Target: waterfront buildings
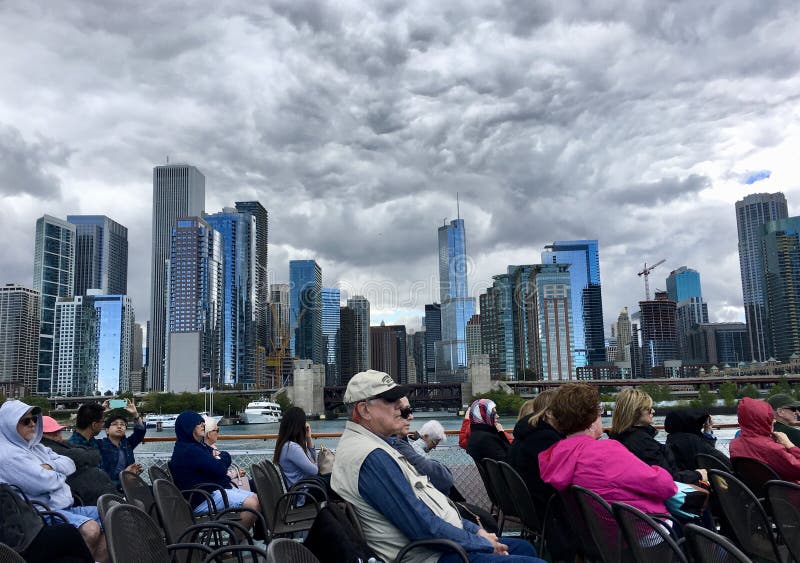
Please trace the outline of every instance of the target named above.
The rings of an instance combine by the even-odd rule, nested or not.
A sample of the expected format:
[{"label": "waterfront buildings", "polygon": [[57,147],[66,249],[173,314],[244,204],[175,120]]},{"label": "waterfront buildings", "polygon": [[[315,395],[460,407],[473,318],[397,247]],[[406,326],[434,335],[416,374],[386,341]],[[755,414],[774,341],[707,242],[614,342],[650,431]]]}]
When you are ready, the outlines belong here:
[{"label": "waterfront buildings", "polygon": [[371,368],[389,374],[396,383],[404,384],[408,383],[407,360],[407,345],[406,330],[404,325],[386,325],[382,322],[380,326],[370,326],[370,332],[371,352],[370,350]]},{"label": "waterfront buildings", "polygon": [[689,352],[689,362],[701,364],[707,363],[720,366],[727,364],[735,368],[741,362],[749,363],[752,359],[749,336],[745,323],[712,323],[695,325],[691,330],[688,336]]},{"label": "waterfront buildings", "polygon": [[322,320],[323,352],[325,367],[325,380],[327,385],[336,385],[339,380],[339,357],[340,335],[340,309],[341,293],[338,288],[322,288]]},{"label": "waterfront buildings", "polygon": [[151,266],[150,317],[148,332],[148,389],[157,391],[165,390],[166,353],[167,337],[167,302],[170,289],[168,281],[170,250],[173,228],[177,219],[181,217],[202,217],[205,200],[205,177],[196,167],[184,164],[170,164],[154,167],[153,172],[152,234]]},{"label": "waterfront buildings", "polygon": [[542,264],[571,264],[570,272],[572,293],[571,300],[572,304],[573,334],[575,351],[574,366],[580,367],[594,363],[605,363],[605,344],[599,259],[599,248],[597,240],[573,240],[571,241],[558,241],[546,246],[541,256]]},{"label": "waterfront buildings", "polygon": [[86,295],[88,290],[95,289],[106,295],[127,295],[128,251],[128,229],[104,215],[67,215],[67,222],[75,226],[76,231],[75,258],[74,295]]},{"label": "waterfront buildings", "polygon": [[770,194],[765,193],[751,194],[736,202],[735,207],[737,223],[739,255],[746,323],[748,327],[751,351],[755,361],[766,361],[770,355],[769,332],[762,252],[761,241],[764,225],[769,222],[788,218],[788,208],[785,195],[779,192]]},{"label": "waterfront buildings", "polygon": [[371,362],[370,325],[370,302],[363,296],[355,295],[347,300],[347,307],[353,310],[355,317],[355,329],[354,337],[356,341],[356,354],[354,358],[356,373],[370,369]]},{"label": "waterfront buildings", "polygon": [[322,305],[322,269],[314,260],[292,260],[289,264],[290,286],[290,306],[291,346],[292,356],[298,359],[310,359],[315,364],[323,364]]},{"label": "waterfront buildings", "polygon": [[664,365],[666,361],[679,359],[677,344],[676,315],[676,302],[670,299],[668,293],[663,291],[657,291],[653,300],[640,302],[642,340],[643,372],[643,377],[653,377],[659,374]]},{"label": "waterfront buildings", "polygon": [[688,340],[689,333],[694,325],[709,323],[707,304],[703,300],[699,273],[695,270],[683,266],[670,273],[666,280],[667,291],[669,299],[676,302],[676,329],[678,352],[680,358],[685,362],[691,361]]},{"label": "waterfront buildings", "polygon": [[[413,357],[414,363],[414,383],[425,383],[426,342],[425,340],[426,334],[424,326],[422,330],[414,332],[409,335],[409,355]],[[409,362],[408,371],[409,369],[409,379],[411,379],[411,363]]]},{"label": "waterfront buildings", "polygon": [[16,284],[7,284],[0,288],[0,384],[21,384],[28,390],[36,390],[37,385],[39,336],[40,332],[41,297],[38,291]]},{"label": "waterfront buildings", "polygon": [[766,310],[771,348],[771,356],[782,362],[800,357],[800,217],[792,217],[769,222],[764,225],[761,239],[764,277],[764,291],[766,299]]},{"label": "waterfront buildings", "polygon": [[51,390],[53,361],[55,314],[56,303],[59,298],[72,296],[74,287],[75,245],[76,230],[75,226],[65,221],[45,214],[36,223],[34,258],[34,272],[33,289],[41,295],[40,329],[38,351],[37,382],[35,390],[44,394],[49,394]]}]

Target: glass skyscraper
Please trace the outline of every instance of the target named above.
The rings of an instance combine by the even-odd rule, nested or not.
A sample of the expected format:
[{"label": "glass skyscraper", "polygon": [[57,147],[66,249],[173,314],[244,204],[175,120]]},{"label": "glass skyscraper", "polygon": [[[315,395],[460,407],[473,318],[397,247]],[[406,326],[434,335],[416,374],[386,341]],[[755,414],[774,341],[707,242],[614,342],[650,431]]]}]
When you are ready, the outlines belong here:
[{"label": "glass skyscraper", "polygon": [[765,280],[766,307],[772,356],[783,362],[800,356],[800,282],[800,217],[790,218],[769,222],[764,225],[762,238],[763,258],[763,268]]},{"label": "glass skyscraper", "polygon": [[542,264],[570,264],[569,272],[571,276],[573,333],[575,352],[574,364],[576,368],[585,366],[592,363],[605,363],[605,343],[601,284],[599,262],[599,249],[597,240],[575,240],[573,241],[556,241],[551,245],[547,245],[541,256]]},{"label": "glass skyscraper", "polygon": [[460,218],[438,228],[439,281],[440,287],[442,338],[436,351],[436,370],[458,374],[462,379],[467,363],[466,324],[475,312],[475,299],[469,296],[467,279],[468,265],[464,220]]},{"label": "glass skyscraper", "polygon": [[689,338],[690,331],[694,325],[708,323],[708,309],[707,304],[703,302],[699,272],[683,266],[671,272],[666,281],[667,291],[669,298],[676,303],[676,326],[678,350],[682,360],[686,362],[691,361]]},{"label": "glass skyscraper", "polygon": [[750,194],[735,204],[737,224],[739,254],[746,322],[748,327],[751,351],[755,361],[766,361],[770,355],[769,334],[761,242],[763,227],[767,222],[788,218],[788,207],[785,195],[779,192],[771,194],[764,193]]},{"label": "glass skyscraper", "polygon": [[357,295],[347,299],[347,306],[354,311],[356,325],[355,330],[356,345],[355,368],[357,373],[370,369],[370,304],[366,297]]},{"label": "glass skyscraper", "polygon": [[315,364],[324,365],[322,325],[322,269],[314,260],[292,260],[289,264],[290,288],[290,316],[291,338],[290,344],[293,357],[299,359],[310,359]]},{"label": "glass skyscraper", "polygon": [[24,385],[28,392],[35,392],[37,387],[38,353],[41,307],[41,298],[39,292],[19,285],[7,284],[0,288],[0,383],[19,383]]},{"label": "glass skyscraper", "polygon": [[54,342],[54,328],[56,302],[60,297],[72,297],[74,286],[75,245],[76,232],[75,226],[65,221],[48,215],[37,219],[34,258],[34,272],[33,289],[41,294],[41,306],[37,379],[37,392],[49,395],[51,389]]},{"label": "glass skyscraper", "polygon": [[425,328],[425,352],[424,383],[427,383],[436,381],[435,373],[436,369],[435,352],[437,343],[441,341],[441,305],[437,303],[425,304],[425,315],[423,319],[423,324]]},{"label": "glass skyscraper", "polygon": [[127,295],[128,243],[128,229],[104,215],[68,215],[67,221],[76,226],[75,288],[74,295],[86,295],[88,289],[96,289],[106,295]]},{"label": "glass skyscraper", "polygon": [[538,341],[537,352],[540,379],[548,381],[574,379],[576,367],[573,362],[575,355],[573,340],[573,314],[571,280],[570,270],[574,267],[567,263],[536,265],[534,274],[535,332]]},{"label": "glass skyscraper", "polygon": [[271,353],[271,343],[269,323],[270,317],[268,308],[270,291],[268,275],[268,247],[269,217],[268,212],[259,201],[255,201],[235,202],[236,210],[240,213],[249,213],[255,218],[255,273],[254,277],[255,289],[255,310],[254,314],[256,327],[255,332],[256,337],[255,341],[257,346],[263,346]]},{"label": "glass skyscraper", "polygon": [[480,304],[481,341],[482,353],[489,356],[490,374],[493,379],[504,377],[516,380],[514,350],[514,320],[513,307],[514,303],[512,282],[508,274],[493,275],[493,285],[487,289],[486,293],[479,296]]},{"label": "glass skyscraper", "polygon": [[337,385],[339,380],[339,354],[340,332],[340,305],[341,295],[339,288],[322,288],[322,328],[325,363],[326,385]]},{"label": "glass skyscraper", "polygon": [[241,385],[244,389],[252,388],[255,383],[256,309],[256,289],[255,276],[257,271],[256,234],[256,218],[249,212],[239,212],[232,208],[224,208],[222,212],[206,216],[205,220],[214,229],[222,235],[223,259],[222,346],[222,382],[229,385]]}]

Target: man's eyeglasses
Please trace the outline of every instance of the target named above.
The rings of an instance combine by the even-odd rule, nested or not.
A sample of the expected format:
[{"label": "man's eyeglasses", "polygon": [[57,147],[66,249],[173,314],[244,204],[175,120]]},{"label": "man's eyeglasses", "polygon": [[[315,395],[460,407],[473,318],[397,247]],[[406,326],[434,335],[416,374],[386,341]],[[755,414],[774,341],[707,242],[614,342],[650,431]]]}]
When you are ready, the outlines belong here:
[{"label": "man's eyeglasses", "polygon": [[127,424],[123,422],[113,422],[115,423],[111,423],[110,426],[114,426],[118,427],[127,428]]},{"label": "man's eyeglasses", "polygon": [[409,418],[413,413],[413,409],[410,407],[405,407],[400,410],[400,416],[404,419],[409,419]]},{"label": "man's eyeglasses", "polygon": [[19,422],[24,426],[26,426],[32,423],[37,424],[39,419],[39,415],[33,415],[26,417],[22,418]]}]

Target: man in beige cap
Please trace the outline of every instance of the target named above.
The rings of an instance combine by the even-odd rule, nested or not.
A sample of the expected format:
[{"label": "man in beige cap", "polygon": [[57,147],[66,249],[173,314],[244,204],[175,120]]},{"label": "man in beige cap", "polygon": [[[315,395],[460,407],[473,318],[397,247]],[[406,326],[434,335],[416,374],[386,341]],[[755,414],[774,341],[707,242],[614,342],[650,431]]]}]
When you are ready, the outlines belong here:
[{"label": "man in beige cap", "polygon": [[[390,437],[402,433],[407,424],[407,410],[401,400],[407,393],[406,388],[398,385],[388,374],[373,370],[357,373],[350,379],[343,398],[348,410],[349,418],[337,448],[331,484],[333,490],[354,506],[368,544],[383,560],[392,561],[405,544],[415,540],[437,538],[449,539],[459,544],[468,552],[471,560],[483,562],[503,561],[507,563],[539,562],[531,545],[522,539],[499,539],[472,523],[461,518],[457,510],[450,505],[447,497],[432,485],[427,477],[418,473],[412,464],[389,444]],[[446,554],[426,549],[413,550],[408,560],[413,563],[451,563],[455,554]]]},{"label": "man in beige cap", "polygon": [[774,431],[784,433],[794,445],[800,447],[800,429],[794,426],[797,421],[797,415],[800,408],[800,403],[788,394],[780,393],[768,398],[767,401],[773,408],[775,422],[774,427]]}]

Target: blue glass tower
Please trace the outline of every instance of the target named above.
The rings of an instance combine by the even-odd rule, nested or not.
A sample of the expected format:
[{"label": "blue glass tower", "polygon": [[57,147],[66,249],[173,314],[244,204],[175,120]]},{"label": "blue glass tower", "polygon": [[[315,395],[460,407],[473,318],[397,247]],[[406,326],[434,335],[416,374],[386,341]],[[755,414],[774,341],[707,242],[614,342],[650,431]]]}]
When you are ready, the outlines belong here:
[{"label": "blue glass tower", "polygon": [[466,324],[475,312],[475,300],[469,296],[467,279],[468,265],[464,221],[460,218],[438,228],[439,273],[442,322],[442,339],[437,348],[436,355],[436,371],[456,373],[462,375],[467,365]]},{"label": "blue glass tower", "polygon": [[695,270],[683,266],[671,272],[666,281],[667,291],[669,298],[677,303],[693,297],[702,297],[700,278],[699,273]]},{"label": "blue glass tower", "polygon": [[97,351],[98,355],[97,364],[98,373],[97,382],[97,390],[103,393],[109,390],[113,392],[119,391],[126,391],[130,389],[130,382],[131,358],[134,316],[130,298],[124,295],[95,295],[89,294],[83,302],[94,306],[97,316]]},{"label": "blue glass tower", "polygon": [[255,358],[256,328],[255,324],[256,286],[255,280],[256,268],[256,219],[250,212],[239,212],[231,208],[225,208],[222,212],[206,216],[205,220],[211,227],[222,235],[223,250],[222,371],[222,382],[231,385],[239,384],[248,389],[255,385]]},{"label": "blue glass tower", "polygon": [[571,299],[574,342],[575,351],[574,368],[581,367],[589,364],[605,362],[605,343],[599,259],[598,240],[575,240],[573,241],[557,241],[547,246],[541,256],[542,264],[570,264],[569,272],[572,294]]},{"label": "blue glass tower", "polygon": [[292,260],[289,264],[290,288],[290,327],[291,333],[290,348],[294,357],[300,359],[310,359],[315,364],[324,364],[322,325],[322,269],[314,260]]},{"label": "blue glass tower", "polygon": [[128,229],[105,216],[89,215],[67,215],[67,221],[76,226],[75,290],[74,295],[86,295],[88,289],[99,289],[103,295],[122,295],[127,294],[128,244]]},{"label": "blue glass tower", "polygon": [[325,361],[326,384],[331,385],[336,385],[339,381],[339,349],[340,327],[340,299],[341,297],[339,288],[322,288],[322,326],[323,342]]},{"label": "blue glass tower", "polygon": [[695,325],[709,323],[707,304],[703,302],[700,278],[700,274],[694,270],[683,266],[671,272],[666,281],[668,295],[669,299],[676,302],[676,328],[678,349],[681,359],[688,362],[692,360],[689,340],[690,332]]}]

